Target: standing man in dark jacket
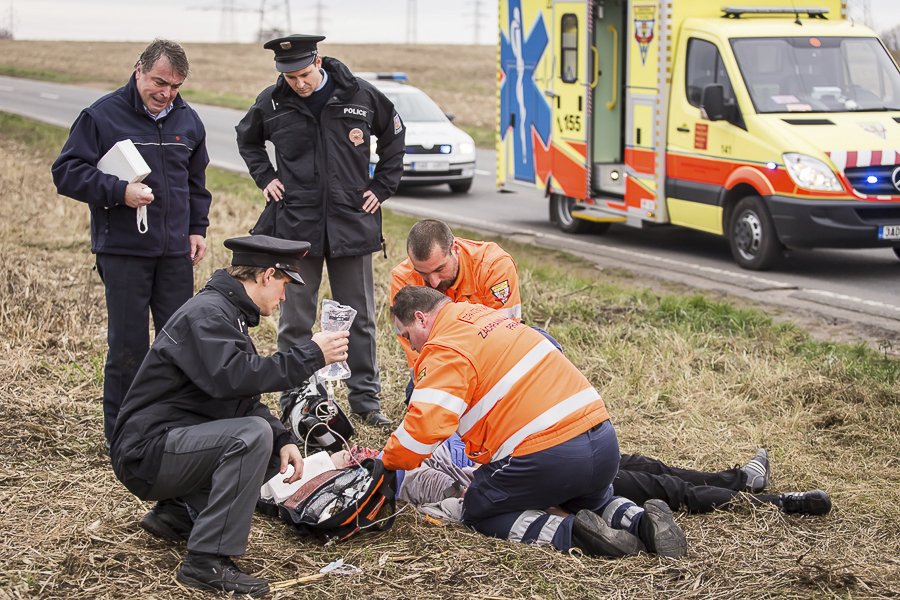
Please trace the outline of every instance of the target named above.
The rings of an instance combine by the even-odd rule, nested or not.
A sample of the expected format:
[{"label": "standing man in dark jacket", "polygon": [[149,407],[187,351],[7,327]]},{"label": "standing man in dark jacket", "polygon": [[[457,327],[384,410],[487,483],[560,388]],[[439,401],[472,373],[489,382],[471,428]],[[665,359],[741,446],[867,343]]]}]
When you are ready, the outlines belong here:
[{"label": "standing man in dark jacket", "polygon": [[[376,354],[372,253],[382,248],[380,205],[394,193],[402,176],[405,129],[391,102],[367,81],[354,77],[347,67],[336,59],[319,57],[317,47],[323,36],[294,35],[270,41],[263,46],[274,51],[276,68],[281,74],[274,85],[264,90],[236,128],[239,150],[268,204],[252,232],[311,242],[310,256],[300,265],[306,287],[287,291],[291,300],[282,308],[278,336],[279,350],[309,339],[314,321],[323,265],[327,265],[331,290],[336,301],[355,308],[348,363],[352,373],[348,382],[350,408],[366,422],[383,428],[392,425],[380,410],[380,382]],[[376,152],[380,156],[370,180],[369,173],[370,139],[377,136]],[[269,140],[275,147],[275,167],[271,164],[264,145]]]},{"label": "standing man in dark jacket", "polygon": [[309,341],[267,357],[259,356],[247,331],[284,302],[286,283],[303,284],[297,271],[310,244],[260,236],[229,239],[224,244],[234,252],[231,268],[215,272],[204,288],[175,312],[151,347],[123,404],[112,441],[111,456],[115,474],[138,498],[159,501],[139,524],[150,533],[174,542],[187,541],[187,553],[176,578],[189,586],[255,596],[269,591],[267,581],[243,573],[229,557],[245,553],[253,513],[262,483],[293,464],[295,473],[285,481],[294,482],[302,477],[303,459],[289,432],[260,400],[260,394],[298,386],[321,367],[347,358],[347,332],[319,332]]},{"label": "standing man in dark jacket", "polygon": [[[190,69],[182,46],[167,40],[154,40],[141,54],[129,83],[84,109],[71,127],[69,137],[51,169],[59,193],[86,203],[90,208],[92,252],[96,254],[96,267],[105,286],[108,321],[108,353],[104,371],[104,435],[109,445],[120,405],[149,346],[148,316],[151,311],[157,334],[175,310],[193,295],[193,266],[203,258],[211,197],[205,186],[205,170],[209,161],[205,145],[206,132],[197,114],[177,95]],[[152,171],[142,183],[130,183],[100,171],[96,164],[118,141],[131,140]],[[138,224],[139,211],[146,211],[146,220]]]}]

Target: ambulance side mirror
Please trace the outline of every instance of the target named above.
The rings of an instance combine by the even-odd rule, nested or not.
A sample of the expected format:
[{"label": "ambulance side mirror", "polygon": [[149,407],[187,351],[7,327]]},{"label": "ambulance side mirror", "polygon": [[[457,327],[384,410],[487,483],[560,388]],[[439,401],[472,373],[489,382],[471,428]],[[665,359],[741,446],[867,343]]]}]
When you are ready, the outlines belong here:
[{"label": "ambulance side mirror", "polygon": [[712,121],[725,120],[727,117],[724,99],[724,87],[720,84],[708,84],[703,89],[701,103],[701,113],[704,118]]}]

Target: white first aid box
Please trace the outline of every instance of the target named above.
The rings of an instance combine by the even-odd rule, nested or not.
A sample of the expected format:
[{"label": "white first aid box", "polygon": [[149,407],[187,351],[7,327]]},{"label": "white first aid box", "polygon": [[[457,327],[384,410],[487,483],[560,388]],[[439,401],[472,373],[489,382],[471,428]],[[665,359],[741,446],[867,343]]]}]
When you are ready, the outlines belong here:
[{"label": "white first aid box", "polygon": [[150,174],[151,170],[131,140],[126,139],[116,143],[97,163],[97,168],[104,173],[116,176],[121,180],[131,183],[141,182],[146,176]]}]

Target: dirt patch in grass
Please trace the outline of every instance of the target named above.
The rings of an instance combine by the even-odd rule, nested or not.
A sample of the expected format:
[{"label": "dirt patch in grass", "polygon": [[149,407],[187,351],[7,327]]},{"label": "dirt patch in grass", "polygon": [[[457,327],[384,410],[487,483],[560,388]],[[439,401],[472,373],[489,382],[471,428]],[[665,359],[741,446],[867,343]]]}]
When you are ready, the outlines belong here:
[{"label": "dirt patch in grass", "polygon": [[[625,452],[642,453],[688,467],[719,468],[746,461],[757,446],[769,447],[774,464],[772,486],[779,491],[820,488],[830,491],[836,508],[827,518],[801,518],[743,504],[735,511],[676,517],[688,535],[689,555],[680,561],[643,555],[621,560],[594,559],[489,539],[460,527],[435,527],[406,507],[391,531],[343,545],[325,547],[296,536],[279,522],[256,516],[243,566],[273,582],[275,598],[542,598],[896,597],[900,584],[900,461],[900,388],[897,362],[861,348],[815,343],[803,331],[701,295],[684,296],[637,287],[625,276],[606,273],[601,283],[590,264],[504,240],[521,270],[525,316],[544,325],[565,345],[566,353],[604,394]],[[63,130],[27,125],[20,118],[0,117],[0,291],[0,519],[0,597],[66,599],[149,597],[167,599],[210,596],[181,587],[173,578],[184,548],[168,545],[140,531],[136,523],[150,505],[136,500],[114,479],[102,446],[101,378],[105,347],[105,313],[102,290],[89,249],[86,206],[55,195],[48,168],[64,138]],[[388,272],[400,260],[410,220],[386,213],[387,259],[375,255],[380,360],[386,413],[399,419],[407,370],[387,320]],[[210,254],[197,271],[197,286],[228,259],[221,240],[247,231],[260,207],[260,195],[246,177],[210,170],[214,200],[209,237]],[[361,569],[358,574],[301,580],[338,558]],[[274,351],[274,321],[267,318],[254,334],[262,353]],[[357,441],[378,447],[385,441],[382,433],[362,426]]]}]

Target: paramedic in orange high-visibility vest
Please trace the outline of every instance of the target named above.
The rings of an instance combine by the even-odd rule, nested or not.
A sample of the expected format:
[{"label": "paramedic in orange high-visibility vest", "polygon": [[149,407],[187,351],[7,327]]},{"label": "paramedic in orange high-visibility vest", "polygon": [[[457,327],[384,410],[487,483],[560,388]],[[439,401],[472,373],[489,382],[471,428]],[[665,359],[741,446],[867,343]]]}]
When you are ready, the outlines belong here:
[{"label": "paramedic in orange high-visibility vest", "polygon": [[[563,552],[575,546],[592,555],[621,556],[645,550],[667,556],[684,556],[686,540],[666,503],[653,499],[640,508],[627,499],[613,496],[611,487],[620,458],[616,434],[600,395],[580,371],[541,334],[500,312],[479,304],[455,302],[434,288],[409,285],[396,293],[391,309],[396,330],[418,354],[414,367],[415,388],[405,420],[392,434],[381,457],[387,469],[415,469],[456,431],[464,442],[468,457],[484,466],[476,470],[463,502],[463,522],[486,535],[521,542],[552,546]],[[561,511],[548,512],[547,507],[558,507]]]},{"label": "paramedic in orange high-visibility vest", "polygon": [[[496,309],[512,319],[521,320],[522,315],[517,266],[510,255],[495,242],[475,241],[455,237],[448,225],[440,220],[427,219],[417,222],[411,229],[407,238],[407,258],[391,270],[391,303],[399,290],[408,285],[425,286],[435,289],[455,302],[467,302],[484,305]],[[411,369],[418,355],[401,336],[397,336],[407,356],[408,365]]]}]

